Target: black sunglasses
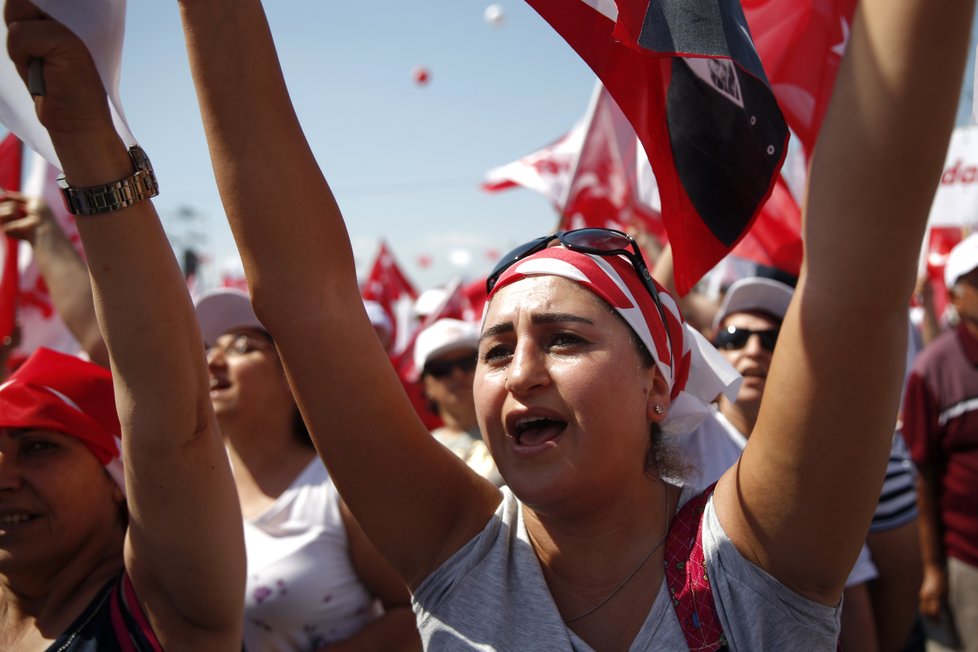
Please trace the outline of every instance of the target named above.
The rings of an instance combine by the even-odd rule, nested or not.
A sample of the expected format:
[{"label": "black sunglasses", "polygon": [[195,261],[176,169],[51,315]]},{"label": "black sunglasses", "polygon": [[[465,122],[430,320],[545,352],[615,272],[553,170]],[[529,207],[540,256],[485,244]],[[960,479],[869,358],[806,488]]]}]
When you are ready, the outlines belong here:
[{"label": "black sunglasses", "polygon": [[452,359],[431,361],[424,365],[423,373],[436,378],[443,378],[451,374],[456,367],[464,372],[470,372],[474,371],[477,365],[477,353]]},{"label": "black sunglasses", "polygon": [[[487,294],[491,292],[502,273],[517,262],[545,249],[555,239],[567,249],[582,253],[601,256],[611,256],[624,255],[635,269],[656,306],[664,325],[668,324],[659,294],[643,256],[634,238],[623,232],[611,229],[599,228],[584,228],[568,231],[563,231],[537,238],[514,249],[503,257],[487,277]],[[666,332],[668,338],[668,326]]]},{"label": "black sunglasses", "polygon": [[769,352],[773,352],[776,344],[780,329],[776,328],[763,330],[755,330],[733,326],[729,326],[718,333],[714,341],[714,346],[719,349],[730,350],[738,350],[744,348],[747,344],[751,336],[757,335],[763,348]]}]

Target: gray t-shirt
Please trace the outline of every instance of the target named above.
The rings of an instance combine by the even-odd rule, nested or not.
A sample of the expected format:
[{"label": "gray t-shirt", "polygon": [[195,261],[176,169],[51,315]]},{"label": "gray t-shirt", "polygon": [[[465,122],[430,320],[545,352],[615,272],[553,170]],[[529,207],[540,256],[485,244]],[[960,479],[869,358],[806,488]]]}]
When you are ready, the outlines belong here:
[{"label": "gray t-shirt", "polygon": [[[557,650],[588,651],[592,650],[564,624],[550,594],[537,558],[528,539],[520,503],[508,488],[503,488],[504,499],[486,527],[419,585],[412,600],[425,650],[510,650],[551,652]],[[839,630],[841,607],[829,608],[801,597],[743,558],[721,527],[710,498],[702,522],[704,552],[719,619],[731,650],[835,650]],[[685,650],[686,642],[663,581],[646,621],[631,645],[631,650]],[[682,504],[694,496],[691,488],[683,490]]]}]

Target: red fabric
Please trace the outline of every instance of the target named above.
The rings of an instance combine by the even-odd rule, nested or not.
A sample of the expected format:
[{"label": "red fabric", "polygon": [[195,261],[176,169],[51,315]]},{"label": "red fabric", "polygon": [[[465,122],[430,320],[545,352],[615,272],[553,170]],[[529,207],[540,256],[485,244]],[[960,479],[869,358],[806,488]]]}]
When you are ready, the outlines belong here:
[{"label": "red fabric", "polygon": [[803,244],[801,236],[801,210],[794,199],[783,178],[779,176],[772,193],[750,230],[731,252],[733,255],[753,261],[762,265],[779,269],[797,277],[800,273],[803,251]]},{"label": "red fabric", "polygon": [[[734,145],[720,131],[721,122],[701,122],[696,137],[673,142],[670,135],[675,121],[696,122],[683,113],[696,112],[707,102],[689,101],[667,118],[673,84],[673,60],[686,55],[713,57],[712,53],[653,52],[641,45],[642,26],[650,6],[649,0],[616,0],[619,14],[617,24],[580,0],[527,0],[571,45],[600,78],[632,124],[654,168],[662,199],[662,211],[674,255],[676,288],[683,295],[724,256],[749,227],[774,183],[775,174],[783,159],[788,135],[779,114],[769,122],[762,120],[758,129],[774,130],[779,137],[765,142],[770,160],[754,151],[761,149],[761,142],[742,138]],[[743,157],[750,165],[729,165],[729,161],[720,162],[715,153],[746,148],[754,148]],[[700,146],[708,131],[712,135],[714,148],[705,153]],[[688,165],[693,160],[715,161],[708,174],[704,165]],[[771,95],[765,115],[777,112]],[[749,74],[742,72],[738,83],[744,84]],[[708,177],[712,178],[712,188],[705,187]],[[756,89],[760,80],[756,77],[752,85]],[[759,166],[752,165],[759,159],[764,159]],[[677,169],[679,160],[687,164]]]},{"label": "red fabric", "polygon": [[[12,238],[7,238],[0,233],[0,281],[0,339],[11,336],[16,326],[17,297],[19,286],[18,261],[19,241]],[[11,132],[0,145],[0,190],[19,190],[22,176],[22,148],[21,143]]]},{"label": "red fabric", "polygon": [[439,319],[446,318],[474,321],[480,319],[486,295],[485,288],[485,278],[467,285],[457,284],[450,289],[440,308],[427,315],[423,321],[417,325],[404,348],[392,357],[392,362],[411,402],[426,428],[433,430],[443,424],[440,418],[429,409],[427,400],[424,396],[418,370],[414,366],[414,347],[417,336],[422,330]]},{"label": "red fabric", "polygon": [[770,83],[788,123],[809,154],[813,151],[819,130],[830,99],[858,0],[742,0],[742,6]]},{"label": "red fabric", "polygon": [[418,295],[416,290],[396,261],[386,242],[381,241],[375,261],[361,291],[362,299],[375,301],[380,304],[388,315],[393,326],[391,337],[392,342],[397,342],[397,332],[404,324],[398,324],[395,306],[401,299],[415,300]]},{"label": "red fabric", "polygon": [[662,242],[667,238],[661,213],[641,200],[639,186],[642,162],[637,158],[646,156],[638,147],[635,131],[605,87],[600,89],[588,121],[579,154],[568,185],[566,199],[560,208],[561,214],[560,229],[568,230],[587,227],[611,228],[633,233],[639,230],[654,235]]},{"label": "red fabric", "polygon": [[49,429],[76,437],[82,441],[103,465],[120,455],[116,442],[121,432],[115,405],[111,374],[107,369],[73,356],[63,354],[44,348],[38,348],[9,379],[0,386],[0,427]]},{"label": "red fabric", "polygon": [[714,651],[724,648],[727,643],[718,619],[711,586],[709,582],[703,549],[701,524],[707,502],[715,487],[713,484],[701,494],[693,498],[682,507],[670,527],[665,548],[665,575],[676,614],[690,650]]},{"label": "red fabric", "polygon": [[[562,247],[550,247],[524,258],[504,271],[495,284],[489,298],[506,286],[529,276],[547,274],[562,276],[578,283],[604,300],[622,316],[656,360],[671,371],[671,398],[675,399],[684,388],[689,371],[690,357],[684,350],[684,332],[682,320],[667,308],[663,309],[668,322],[664,322],[651,296],[629,261],[622,256],[599,257],[572,251]],[[648,337],[629,320],[629,312],[638,311],[648,330]],[[546,264],[548,260],[558,261],[577,271],[577,276],[572,278],[562,271],[562,267]],[[663,298],[669,295],[657,283],[657,287]],[[611,266],[611,273],[599,264],[598,260]],[[627,288],[627,295],[622,288]]]}]

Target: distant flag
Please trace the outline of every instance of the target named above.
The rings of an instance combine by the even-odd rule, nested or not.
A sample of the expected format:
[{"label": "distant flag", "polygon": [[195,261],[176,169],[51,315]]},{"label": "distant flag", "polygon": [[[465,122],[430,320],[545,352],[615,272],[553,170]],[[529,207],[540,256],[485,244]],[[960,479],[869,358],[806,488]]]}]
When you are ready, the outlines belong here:
[{"label": "distant flag", "polygon": [[631,233],[643,232],[657,237],[660,242],[667,240],[661,212],[661,202],[656,181],[644,150],[628,120],[608,91],[598,81],[596,85],[585,123],[585,133],[567,184],[566,193],[560,203],[560,229],[571,229],[590,227],[611,228]]},{"label": "distant flag", "polygon": [[635,129],[656,172],[666,225],[675,255],[677,288],[683,294],[732,248],[749,227],[772,188],[786,148],[788,132],[752,42],[742,10],[737,0],[552,0],[527,0],[575,49],[601,79]]},{"label": "distant flag", "polygon": [[552,143],[511,163],[491,169],[486,174],[481,188],[489,193],[519,187],[525,187],[547,197],[559,212],[565,199],[572,169],[579,155],[587,127],[586,118],[577,124],[568,132]]},{"label": "distant flag", "polygon": [[403,337],[397,334],[407,326],[403,317],[404,312],[399,309],[399,304],[406,302],[411,303],[417,298],[418,293],[396,261],[386,242],[381,241],[374,263],[361,288],[361,294],[364,299],[375,301],[381,305],[390,318],[394,328],[391,338],[395,342],[401,341]]},{"label": "distant flag", "polygon": [[[19,279],[18,272],[18,257],[19,241],[12,238],[7,238],[0,233],[0,296],[0,339],[9,338],[13,333],[17,324],[17,300]],[[15,191],[19,190],[22,176],[22,144],[15,135],[9,134],[0,144],[0,189]]]},{"label": "distant flag", "polygon": [[629,231],[642,230],[664,240],[665,234],[657,185],[646,155],[627,119],[604,87],[598,81],[586,115],[562,138],[550,145],[509,164],[488,171],[482,189],[496,191],[521,186],[534,190],[548,198],[560,216],[560,228],[579,228],[585,226],[598,226]]},{"label": "distant flag", "polygon": [[838,70],[850,36],[850,29],[858,0],[742,0],[743,10],[772,88],[789,126],[802,143],[809,157],[812,153],[834,86]]},{"label": "distant flag", "polygon": [[[81,352],[81,346],[58,313],[45,281],[34,259],[33,250],[29,243],[21,242],[19,256],[18,322],[21,326],[21,341],[14,355],[23,360],[40,346],[73,355]],[[85,260],[85,254],[74,217],[66,210],[57,183],[60,171],[36,153],[31,153],[29,168],[23,189],[23,195],[43,198],[56,222],[81,258]]]}]

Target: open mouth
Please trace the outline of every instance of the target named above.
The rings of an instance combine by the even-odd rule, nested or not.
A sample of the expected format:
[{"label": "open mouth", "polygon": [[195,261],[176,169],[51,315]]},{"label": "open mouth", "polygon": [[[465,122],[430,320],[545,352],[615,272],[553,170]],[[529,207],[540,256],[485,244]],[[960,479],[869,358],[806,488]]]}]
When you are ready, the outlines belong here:
[{"label": "open mouth", "polygon": [[511,430],[513,438],[519,446],[531,447],[545,443],[554,439],[562,433],[567,426],[566,421],[544,417],[523,417],[516,422]]},{"label": "open mouth", "polygon": [[211,377],[209,387],[210,391],[218,391],[226,389],[230,387],[230,383],[226,380],[221,378]]}]

